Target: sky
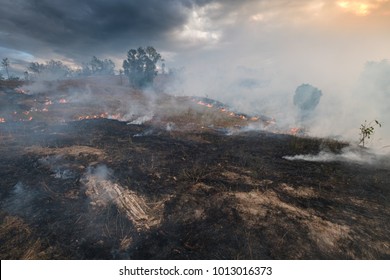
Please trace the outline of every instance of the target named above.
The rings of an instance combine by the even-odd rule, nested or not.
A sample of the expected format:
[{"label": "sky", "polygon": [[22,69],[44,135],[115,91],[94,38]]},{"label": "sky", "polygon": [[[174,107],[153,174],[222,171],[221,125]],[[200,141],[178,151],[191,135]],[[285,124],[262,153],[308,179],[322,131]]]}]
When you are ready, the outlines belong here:
[{"label": "sky", "polygon": [[[111,1],[97,0],[0,0],[0,58],[9,57],[12,71],[17,73],[25,69],[26,62],[59,59],[74,66],[89,60],[94,55],[100,58],[111,58],[119,69],[128,49],[152,45],[164,56],[167,67],[180,70],[181,80],[171,89],[174,94],[209,96],[234,105],[238,110],[254,112],[259,111],[288,121],[293,109],[291,100],[296,87],[303,83],[309,83],[323,91],[323,97],[318,110],[321,119],[326,113],[329,124],[316,127],[331,127],[335,120],[349,115],[368,103],[375,107],[366,115],[358,115],[354,118],[357,123],[366,118],[384,117],[390,121],[389,115],[374,112],[376,105],[386,101],[379,97],[374,103],[371,97],[356,93],[366,69],[366,62],[378,62],[390,58],[390,0],[333,1],[309,0],[165,0],[115,0]],[[343,133],[346,129],[341,125],[340,132],[337,128],[336,133]],[[329,106],[335,109],[331,114],[328,110]]]}]

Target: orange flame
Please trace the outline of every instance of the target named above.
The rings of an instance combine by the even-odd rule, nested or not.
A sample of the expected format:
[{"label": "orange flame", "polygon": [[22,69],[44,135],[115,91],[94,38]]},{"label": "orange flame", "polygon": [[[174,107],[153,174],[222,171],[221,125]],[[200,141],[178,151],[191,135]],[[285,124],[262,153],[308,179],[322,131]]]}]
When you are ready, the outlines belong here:
[{"label": "orange flame", "polygon": [[120,116],[122,115],[118,113],[119,114],[109,115],[107,114],[109,113],[106,113],[108,118],[111,119],[119,120],[123,117]]},{"label": "orange flame", "polygon": [[26,91],[24,89],[18,88],[14,90],[16,91],[16,92],[20,94],[26,94]]},{"label": "orange flame", "polygon": [[213,105],[209,103],[206,103],[202,101],[198,101],[197,104],[200,105],[205,106],[209,108],[213,108]]},{"label": "orange flame", "polygon": [[290,131],[291,134],[294,135],[298,134],[299,133],[301,129],[296,127],[295,128],[291,128]]},{"label": "orange flame", "polygon": [[108,114],[106,113],[100,113],[102,114],[90,115],[80,116],[79,115],[78,120],[87,120],[94,119],[107,118],[108,116]]}]

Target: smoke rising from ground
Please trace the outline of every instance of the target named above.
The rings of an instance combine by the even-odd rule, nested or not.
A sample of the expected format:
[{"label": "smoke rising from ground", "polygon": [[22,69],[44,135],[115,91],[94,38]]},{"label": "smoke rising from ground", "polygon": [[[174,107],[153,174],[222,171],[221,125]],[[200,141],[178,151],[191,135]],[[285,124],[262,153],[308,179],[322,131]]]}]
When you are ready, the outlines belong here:
[{"label": "smoke rising from ground", "polygon": [[[176,89],[176,94],[185,95],[208,96],[230,105],[238,111],[251,114],[262,114],[275,118],[280,126],[297,126],[297,109],[292,102],[295,89],[302,84],[310,84],[321,90],[323,94],[320,102],[305,126],[310,136],[331,137],[352,141],[358,141],[360,124],[367,120],[377,119],[383,123],[383,128],[376,130],[372,145],[383,146],[390,144],[389,129],[385,129],[390,121],[388,106],[390,93],[388,87],[379,94],[376,84],[386,73],[389,63],[380,61],[389,57],[390,40],[381,34],[389,24],[384,12],[388,7],[389,3],[374,1],[368,7],[364,17],[359,15],[358,11],[342,9],[332,2],[304,1],[287,3],[282,1],[263,1],[256,3],[247,1],[233,11],[225,7],[209,6],[197,14],[200,19],[196,27],[211,36],[218,29],[222,31],[216,40],[210,40],[202,47],[178,53],[169,62],[183,68],[178,84],[172,90]],[[374,71],[367,69],[367,61],[374,61]],[[225,11],[224,20],[217,16],[221,9]]]},{"label": "smoke rising from ground", "polygon": [[[384,77],[389,76],[390,63],[386,60],[380,60],[369,62],[360,58],[338,59],[332,62],[326,61],[323,56],[336,50],[322,50],[316,53],[307,46],[306,48],[308,55],[301,53],[296,54],[299,58],[278,60],[270,55],[267,61],[266,53],[244,53],[244,55],[252,55],[256,63],[250,62],[243,64],[241,54],[235,54],[225,50],[215,50],[215,57],[209,57],[208,61],[196,62],[184,69],[176,94],[205,96],[219,100],[229,105],[237,111],[250,114],[262,114],[275,119],[280,126],[300,126],[298,118],[299,111],[293,103],[294,92],[298,86],[307,83],[316,87],[321,90],[323,94],[320,102],[304,125],[309,135],[319,137],[330,137],[355,142],[359,142],[359,127],[365,120],[369,121],[377,120],[383,124],[383,128],[377,128],[370,144],[377,147],[382,147],[390,144],[390,107],[390,81]],[[252,43],[248,40],[244,45]]]},{"label": "smoke rising from ground", "polygon": [[284,156],[283,158],[287,160],[294,161],[324,162],[350,162],[358,164],[367,164],[376,166],[380,166],[383,168],[390,168],[390,157],[382,152],[369,149],[362,149],[358,147],[354,147],[350,146],[345,148],[339,153],[335,153],[327,151],[322,151],[315,155],[311,154],[290,156]]},{"label": "smoke rising from ground", "polygon": [[[370,145],[380,147],[390,145],[389,84],[385,78],[389,71],[389,62],[381,60],[389,58],[390,40],[388,36],[390,1],[365,1],[366,5],[343,5],[338,1],[317,1],[313,0],[291,1],[219,1],[172,1],[162,4],[151,0],[148,10],[134,3],[120,0],[107,3],[91,0],[80,6],[79,2],[73,1],[66,7],[58,1],[47,3],[10,2],[2,8],[3,14],[0,47],[21,50],[25,47],[28,52],[55,54],[73,60],[93,55],[109,57],[120,65],[128,49],[147,44],[152,45],[165,56],[167,68],[178,68],[178,82],[167,89],[167,93],[179,95],[211,97],[227,104],[239,112],[265,115],[275,119],[278,125],[292,127],[301,125],[297,122],[298,112],[293,103],[293,94],[300,84],[311,84],[323,92],[321,100],[304,126],[309,135],[321,137],[331,137],[356,142],[359,138],[359,127],[364,121],[379,120],[383,125],[382,129],[377,129]],[[132,106],[131,102],[125,102],[130,113],[124,118],[128,121],[134,121],[133,112],[141,116],[146,107]],[[41,24],[41,14],[45,15],[45,24]],[[25,29],[26,21],[30,21],[29,30]]]},{"label": "smoke rising from ground", "polygon": [[39,193],[38,191],[31,187],[26,185],[22,182],[18,182],[13,188],[9,197],[7,197],[3,203],[3,207],[8,211],[14,215],[19,215],[23,217],[30,215],[35,212],[37,212],[33,205],[34,200],[38,197]]}]

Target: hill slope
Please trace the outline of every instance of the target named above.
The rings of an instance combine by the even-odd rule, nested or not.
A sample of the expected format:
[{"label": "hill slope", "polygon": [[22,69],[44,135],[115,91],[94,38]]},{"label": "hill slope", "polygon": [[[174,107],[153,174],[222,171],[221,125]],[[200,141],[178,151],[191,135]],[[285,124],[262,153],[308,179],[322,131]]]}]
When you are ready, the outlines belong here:
[{"label": "hill slope", "polygon": [[[91,84],[73,84],[69,82],[60,88],[59,83],[54,85],[55,90],[43,90],[30,96],[12,97],[10,92],[2,93],[2,113],[7,114],[12,104],[14,110],[35,114],[32,120],[10,120],[0,124],[0,165],[1,189],[0,234],[2,259],[308,259],[388,259],[390,255],[389,199],[390,195],[390,169],[384,158],[369,165],[357,161],[352,162],[336,156],[337,161],[316,161],[288,160],[288,156],[303,154],[317,155],[320,151],[327,150],[334,155],[341,155],[349,144],[323,139],[314,139],[263,131],[247,131],[243,128],[250,124],[276,132],[280,130],[266,117],[252,118],[215,107],[199,104],[199,99],[140,93],[118,86]],[[31,111],[38,103],[48,107],[48,111]],[[368,151],[357,149],[354,154],[363,155]],[[83,98],[83,94],[91,94],[92,98]],[[53,104],[44,105],[48,98]]]}]

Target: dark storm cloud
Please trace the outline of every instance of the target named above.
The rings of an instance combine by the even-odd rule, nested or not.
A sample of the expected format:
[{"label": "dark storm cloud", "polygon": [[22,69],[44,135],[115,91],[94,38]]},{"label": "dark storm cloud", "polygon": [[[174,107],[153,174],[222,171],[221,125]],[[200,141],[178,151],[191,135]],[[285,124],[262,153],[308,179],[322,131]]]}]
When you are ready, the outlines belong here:
[{"label": "dark storm cloud", "polygon": [[114,1],[94,0],[79,1],[75,0],[37,0],[33,1],[23,0],[2,0],[0,7],[0,46],[33,52],[46,51],[47,49],[66,56],[73,56],[82,55],[91,51],[103,52],[108,46],[112,52],[125,49],[132,45],[144,44],[167,41],[166,37],[168,33],[186,23],[188,11],[195,6],[201,6],[211,1],[200,0],[196,1],[162,0],[118,0]]}]

